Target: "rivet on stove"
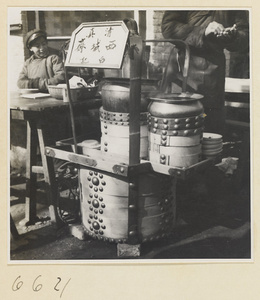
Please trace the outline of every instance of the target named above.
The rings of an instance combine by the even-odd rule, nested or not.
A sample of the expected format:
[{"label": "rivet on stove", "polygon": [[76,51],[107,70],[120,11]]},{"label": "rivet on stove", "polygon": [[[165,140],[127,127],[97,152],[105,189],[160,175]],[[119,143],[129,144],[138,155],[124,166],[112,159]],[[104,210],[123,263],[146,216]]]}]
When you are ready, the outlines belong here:
[{"label": "rivet on stove", "polygon": [[158,124],[156,124],[158,123],[154,124],[154,128],[158,128]]},{"label": "rivet on stove", "polygon": [[97,186],[96,188],[95,186],[94,191],[97,192],[98,190]]},{"label": "rivet on stove", "polygon": [[97,201],[96,199],[92,201],[92,204],[94,208],[98,208],[99,206],[99,204],[98,199]]},{"label": "rivet on stove", "polygon": [[91,177],[88,176],[87,179],[89,181],[91,181]]},{"label": "rivet on stove", "polygon": [[91,214],[89,214],[90,219],[93,219],[93,215]]},{"label": "rivet on stove", "polygon": [[93,198],[93,194],[91,192],[89,195],[90,198]]},{"label": "rivet on stove", "polygon": [[88,219],[88,223],[91,224],[92,223],[90,219]]},{"label": "rivet on stove", "polygon": [[98,230],[94,230],[95,234],[98,234],[100,232]]},{"label": "rivet on stove", "polygon": [[104,142],[104,145],[107,146],[109,144],[106,142]]},{"label": "rivet on stove", "polygon": [[160,160],[161,165],[162,164],[165,164],[167,162],[164,160]]},{"label": "rivet on stove", "polygon": [[165,159],[167,157],[163,154],[161,154],[160,157],[161,159]]},{"label": "rivet on stove", "polygon": [[185,120],[187,124],[188,123],[190,122],[190,118],[188,118]]},{"label": "rivet on stove", "polygon": [[179,124],[178,123],[181,121],[179,119],[175,119],[175,123]]},{"label": "rivet on stove", "polygon": [[103,191],[103,187],[99,187],[99,191],[102,192]]},{"label": "rivet on stove", "polygon": [[101,225],[102,230],[103,229],[106,229],[106,226],[105,225]]},{"label": "rivet on stove", "polygon": [[161,143],[164,147],[167,143],[166,141],[162,141]]},{"label": "rivet on stove", "polygon": [[103,197],[99,197],[99,200],[102,201],[103,201]]},{"label": "rivet on stove", "polygon": [[168,122],[167,118],[166,120],[165,118],[163,121],[164,124],[167,124]]},{"label": "rivet on stove", "polygon": [[195,122],[195,126],[198,127],[200,125],[199,122]]},{"label": "rivet on stove", "polygon": [[101,205],[102,208],[105,208],[105,204],[103,202]]},{"label": "rivet on stove", "polygon": [[198,133],[198,130],[196,128],[194,131],[194,134]]},{"label": "rivet on stove", "polygon": [[106,148],[104,148],[104,151],[107,152],[109,150]]},{"label": "rivet on stove", "polygon": [[88,200],[88,203],[91,204],[91,200]]},{"label": "rivet on stove", "polygon": [[94,228],[90,227],[90,230],[93,231],[93,229]]},{"label": "rivet on stove", "polygon": [[175,129],[179,129],[179,125],[176,125],[175,123],[174,127]]},{"label": "rivet on stove", "polygon": [[185,129],[184,134],[186,137],[189,133],[189,131],[187,130],[186,131]]},{"label": "rivet on stove", "polygon": [[90,175],[92,176],[93,175],[93,171],[90,171],[89,174]]},{"label": "rivet on stove", "polygon": [[98,216],[96,215],[94,215],[94,219],[97,220],[98,218]]},{"label": "rivet on stove", "polygon": [[156,131],[156,128],[153,128],[153,132],[156,133],[157,129]]},{"label": "rivet on stove", "polygon": [[168,125],[165,125],[163,126],[166,131],[168,129]]},{"label": "rivet on stove", "polygon": [[95,214],[98,214],[98,210],[96,208],[94,211]]},{"label": "rivet on stove", "polygon": [[106,185],[106,182],[104,181],[101,182],[102,185]]},{"label": "rivet on stove", "polygon": [[158,119],[156,118],[154,118],[154,122],[157,123],[158,121]]},{"label": "rivet on stove", "polygon": [[173,131],[173,135],[176,136],[178,135],[178,131],[174,130],[176,131]]},{"label": "rivet on stove", "polygon": [[94,196],[96,198],[98,198],[98,194],[95,193]]},{"label": "rivet on stove", "polygon": [[101,223],[103,223],[103,219],[100,218],[99,221]]},{"label": "rivet on stove", "polygon": [[186,124],[186,128],[190,128],[191,126],[191,124]]},{"label": "rivet on stove", "polygon": [[167,141],[167,136],[161,136],[161,139],[165,141],[166,139]]},{"label": "rivet on stove", "polygon": [[91,206],[88,208],[92,211],[93,211],[93,207]]},{"label": "rivet on stove", "polygon": [[166,129],[165,131],[164,129],[162,132],[163,135],[166,135],[167,133]]},{"label": "rivet on stove", "polygon": [[101,178],[103,178],[103,174],[99,174],[99,178],[103,179]]},{"label": "rivet on stove", "polygon": [[88,185],[90,186],[88,187],[93,188],[93,185],[91,184]]},{"label": "rivet on stove", "polygon": [[99,234],[103,235],[103,231],[101,230],[99,230]]},{"label": "rivet on stove", "polygon": [[136,235],[136,231],[131,231],[130,230],[129,235],[132,236]]},{"label": "rivet on stove", "polygon": [[103,210],[101,208],[99,211],[100,214],[103,214]]}]

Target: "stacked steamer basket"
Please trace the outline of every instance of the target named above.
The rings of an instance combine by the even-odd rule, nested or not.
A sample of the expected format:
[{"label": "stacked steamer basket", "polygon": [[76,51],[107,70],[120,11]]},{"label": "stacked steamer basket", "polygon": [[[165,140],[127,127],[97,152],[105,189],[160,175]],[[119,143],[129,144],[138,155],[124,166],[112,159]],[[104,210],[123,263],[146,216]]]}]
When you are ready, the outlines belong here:
[{"label": "stacked steamer basket", "polygon": [[[82,216],[82,221],[89,235],[102,240],[119,243],[127,243],[130,234],[137,234],[140,243],[161,238],[171,232],[176,218],[175,178],[151,171],[135,174],[135,181],[138,188],[137,197],[137,206],[135,210],[137,218],[136,226],[135,230],[130,230],[129,225],[129,212],[132,208],[129,204],[129,190],[132,187],[128,178],[98,170],[82,167],[80,173],[82,192],[81,210]],[[119,161],[122,157],[129,158],[129,86],[121,82],[102,86],[102,102],[103,106],[100,111],[100,118],[102,131],[101,146],[101,151],[105,154],[117,157]],[[140,157],[147,157],[148,151],[147,100],[145,96],[148,91],[155,90],[152,86],[148,87],[146,92],[146,87],[142,85],[141,110],[140,117],[141,123],[140,134],[141,138]]]},{"label": "stacked steamer basket", "polygon": [[223,142],[222,135],[217,134],[213,133],[208,133],[204,132],[203,134],[202,145],[202,154],[204,158],[214,158],[220,155],[222,151],[223,147]]},{"label": "stacked steamer basket", "polygon": [[149,113],[149,160],[152,162],[175,167],[188,167],[198,162],[201,157],[201,140],[202,136],[204,119],[203,112],[203,106],[199,100],[203,97],[198,94],[183,93],[179,94],[165,94],[159,95],[155,98],[150,98],[151,102],[148,109]]}]

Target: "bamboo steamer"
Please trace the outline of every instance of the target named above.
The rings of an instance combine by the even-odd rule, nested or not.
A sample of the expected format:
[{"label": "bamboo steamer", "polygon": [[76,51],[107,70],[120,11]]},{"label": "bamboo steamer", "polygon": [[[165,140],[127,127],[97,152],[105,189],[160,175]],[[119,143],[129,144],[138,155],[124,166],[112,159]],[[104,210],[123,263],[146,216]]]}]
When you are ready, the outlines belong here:
[{"label": "bamboo steamer", "polygon": [[[82,189],[81,212],[82,218],[82,222],[88,234],[99,239],[120,243],[126,243],[128,239],[128,216],[129,200],[128,183],[127,179],[114,175],[109,174],[105,172],[97,171],[84,167],[80,167],[80,181]],[[139,193],[138,191],[137,223],[139,239],[142,242],[160,238],[171,232],[176,219],[176,199],[175,195],[176,179],[153,172],[139,175],[138,179]]]}]

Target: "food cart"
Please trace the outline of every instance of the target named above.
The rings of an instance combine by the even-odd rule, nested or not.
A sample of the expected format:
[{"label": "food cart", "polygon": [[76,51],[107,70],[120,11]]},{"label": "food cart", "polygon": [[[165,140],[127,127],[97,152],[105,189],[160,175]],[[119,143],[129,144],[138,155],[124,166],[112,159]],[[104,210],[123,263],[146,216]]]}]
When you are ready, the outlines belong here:
[{"label": "food cart", "polygon": [[[82,23],[72,34],[65,62],[66,81],[69,100],[73,135],[71,145],[58,142],[56,146],[44,148],[52,175],[51,194],[57,193],[57,183],[51,163],[52,158],[61,159],[76,166],[76,172],[78,176],[77,188],[79,205],[78,212],[85,232],[92,238],[117,243],[119,256],[140,256],[140,247],[142,243],[160,239],[171,233],[176,223],[176,183],[179,179],[184,180],[198,171],[216,163],[221,152],[222,141],[218,136],[216,139],[209,137],[204,155],[202,151],[203,133],[203,107],[200,102],[201,95],[186,93],[189,59],[189,48],[184,42],[177,40],[144,40],[137,34],[129,35],[129,31],[123,21],[107,22]],[[100,109],[101,141],[78,138],[75,130],[71,90],[68,78],[68,68],[76,67],[111,69],[121,69],[127,57],[129,64],[129,78],[106,78],[101,90],[102,104]],[[186,56],[183,72],[184,78],[181,94],[166,94],[150,80],[142,78],[142,70],[145,45],[154,42],[171,42],[183,46]],[[52,205],[58,208],[57,202]]]}]

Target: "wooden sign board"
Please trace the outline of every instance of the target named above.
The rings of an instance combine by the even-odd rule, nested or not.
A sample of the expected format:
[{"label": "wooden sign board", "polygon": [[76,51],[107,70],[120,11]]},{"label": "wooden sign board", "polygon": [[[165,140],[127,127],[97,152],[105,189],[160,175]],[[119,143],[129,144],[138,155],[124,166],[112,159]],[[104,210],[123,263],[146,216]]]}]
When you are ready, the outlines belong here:
[{"label": "wooden sign board", "polygon": [[82,23],[77,29],[73,31],[69,46],[68,52],[66,57],[65,66],[80,67],[103,68],[112,68],[117,69],[121,68],[126,44],[129,33],[128,29],[123,21],[115,21],[111,22],[96,22]]}]

